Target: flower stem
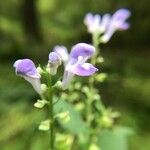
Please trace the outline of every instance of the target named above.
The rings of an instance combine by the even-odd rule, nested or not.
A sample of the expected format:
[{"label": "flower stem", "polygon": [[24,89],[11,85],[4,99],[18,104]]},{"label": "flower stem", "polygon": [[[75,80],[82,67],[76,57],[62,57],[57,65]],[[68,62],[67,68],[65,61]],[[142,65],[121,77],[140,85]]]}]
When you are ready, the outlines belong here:
[{"label": "flower stem", "polygon": [[50,137],[49,145],[50,149],[48,150],[54,150],[55,135],[54,128],[54,118],[53,103],[53,91],[51,78],[48,73],[47,78],[48,91],[48,95],[49,107],[49,114],[50,120],[49,127],[50,125],[49,132],[49,139]]},{"label": "flower stem", "polygon": [[[94,75],[90,77],[89,82],[89,88],[91,92],[90,92],[91,94],[89,95],[88,93],[87,97],[86,108],[87,114],[87,118],[89,117],[92,112],[92,108],[91,105],[93,101],[93,97],[95,86],[94,88],[94,84],[95,76]],[[97,60],[98,55],[100,58],[100,50],[99,46],[100,42],[99,39],[100,33],[96,33],[92,35],[92,43],[95,48],[96,52],[95,50],[95,55],[92,57],[91,62],[94,66],[95,64],[96,66]],[[88,119],[86,120],[89,121],[90,124],[90,119]]]},{"label": "flower stem", "polygon": [[[92,110],[91,105],[93,100],[93,96],[94,82],[94,75],[90,77],[89,80],[89,84],[90,94],[87,93],[86,108],[86,119],[89,124],[91,123],[90,118],[89,119],[91,112],[92,114]],[[92,57],[91,62],[93,65],[96,65],[96,59],[99,52],[98,51],[98,47],[99,43],[98,39],[99,35],[98,33],[94,34],[92,36],[92,43],[96,50],[95,53],[96,54]]]},{"label": "flower stem", "polygon": [[100,52],[99,45],[100,43],[98,39],[99,39],[99,33],[96,33],[92,35],[92,41],[93,45],[95,48],[96,49],[94,57],[93,56],[91,62],[94,66],[96,64],[96,60],[98,53],[100,56]]},{"label": "flower stem", "polygon": [[49,97],[50,95],[49,100],[49,104],[50,102],[49,109],[50,115],[49,113],[50,117],[50,131],[49,129],[50,135],[50,150],[54,150],[54,138],[55,140],[54,131],[54,119],[53,106],[53,93],[52,88],[49,92]]}]

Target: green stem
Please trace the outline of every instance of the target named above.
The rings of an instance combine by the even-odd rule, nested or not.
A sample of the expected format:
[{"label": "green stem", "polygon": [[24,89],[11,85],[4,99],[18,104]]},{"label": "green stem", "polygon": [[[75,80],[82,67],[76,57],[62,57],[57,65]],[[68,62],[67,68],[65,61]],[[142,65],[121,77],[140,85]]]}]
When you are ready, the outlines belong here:
[{"label": "green stem", "polygon": [[[90,120],[88,118],[92,112],[92,110],[91,105],[93,100],[93,96],[91,96],[95,93],[93,92],[94,86],[94,75],[90,77],[89,82],[89,88],[91,92],[90,93],[92,94],[88,95],[90,94],[87,95],[86,108],[87,116],[86,118],[89,123],[90,123]],[[92,35],[92,39],[93,47],[94,45],[96,52],[95,50],[95,55],[92,57],[91,62],[93,65],[96,65],[97,61],[97,56],[99,55],[100,57],[100,51],[99,46],[100,42],[99,39],[100,33],[96,33]]]},{"label": "green stem", "polygon": [[50,144],[50,150],[54,150],[55,135],[54,128],[54,118],[53,103],[53,91],[51,78],[49,74],[48,74],[46,78],[47,78],[48,90],[48,96],[49,106],[49,110],[50,124],[49,123],[50,127],[49,132],[50,138],[50,142],[49,140]]},{"label": "green stem", "polygon": [[[89,93],[91,94],[87,93],[86,108],[86,118],[87,122],[89,122],[90,125],[90,121],[91,122],[89,118],[91,113],[92,113],[91,102],[92,104],[93,99],[92,95],[94,86],[94,76],[91,76],[89,80],[89,88],[91,92]],[[96,63],[96,59],[99,52],[98,47],[99,43],[98,39],[99,35],[99,33],[95,33],[97,34],[93,34],[92,37],[92,41],[93,45],[95,48],[96,49],[95,53],[96,54],[92,57],[91,62],[94,66]]]},{"label": "green stem", "polygon": [[92,41],[93,45],[95,48],[96,49],[95,54],[92,58],[91,62],[94,66],[96,63],[96,59],[98,54],[100,54],[99,44],[100,44],[99,40],[98,40],[100,35],[98,34],[100,33],[96,33],[92,35]]},{"label": "green stem", "polygon": [[50,93],[49,96],[50,96],[49,100],[50,106],[49,104],[49,109],[50,115],[49,113],[50,117],[50,132],[49,130],[50,134],[50,150],[54,150],[54,138],[55,140],[54,133],[54,119],[53,106],[53,93],[52,89],[48,92]]}]

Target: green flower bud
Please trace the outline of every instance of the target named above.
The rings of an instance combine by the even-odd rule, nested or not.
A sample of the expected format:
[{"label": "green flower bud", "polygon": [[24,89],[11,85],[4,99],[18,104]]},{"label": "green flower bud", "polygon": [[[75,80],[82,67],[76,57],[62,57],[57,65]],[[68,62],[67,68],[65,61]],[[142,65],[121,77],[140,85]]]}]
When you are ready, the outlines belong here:
[{"label": "green flower bud", "polygon": [[37,101],[34,105],[34,107],[39,108],[43,108],[47,103],[48,105],[48,101],[44,100],[37,100]]},{"label": "green flower bud", "polygon": [[42,68],[39,66],[40,67],[36,67],[38,68],[36,69],[39,74],[42,74],[44,72]]},{"label": "green flower bud", "polygon": [[44,120],[46,121],[42,121],[39,126],[39,130],[46,131],[48,131],[50,127],[50,120]]},{"label": "green flower bud", "polygon": [[98,57],[97,59],[97,63],[103,63],[104,62],[104,58],[102,57]]},{"label": "green flower bud", "polygon": [[62,88],[62,82],[61,81],[57,81],[55,85],[52,87],[60,88],[58,89]]},{"label": "green flower bud", "polygon": [[62,124],[63,122],[64,124],[69,122],[70,120],[70,116],[69,111],[65,111],[65,112],[60,113],[55,116],[57,117],[61,120]]},{"label": "green flower bud", "polygon": [[105,73],[101,73],[97,75],[96,76],[96,80],[100,82],[102,82],[107,78],[107,74]]},{"label": "green flower bud", "polygon": [[102,127],[107,128],[108,128],[112,127],[113,123],[113,119],[107,116],[102,116],[101,120],[100,118],[100,123]]},{"label": "green flower bud", "polygon": [[82,103],[78,103],[75,105],[75,109],[78,111],[82,111],[84,109],[85,105]]}]

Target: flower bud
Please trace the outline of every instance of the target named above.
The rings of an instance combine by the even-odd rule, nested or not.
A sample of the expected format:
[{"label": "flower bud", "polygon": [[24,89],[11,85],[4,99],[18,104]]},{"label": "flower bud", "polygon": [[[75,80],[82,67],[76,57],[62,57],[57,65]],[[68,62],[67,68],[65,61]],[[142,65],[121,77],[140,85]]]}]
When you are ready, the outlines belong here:
[{"label": "flower bud", "polygon": [[53,86],[56,88],[61,89],[62,87],[62,82],[61,81],[57,81],[55,85]]},{"label": "flower bud", "polygon": [[34,107],[42,109],[40,108],[43,108],[47,103],[48,105],[48,101],[44,100],[38,100],[36,101],[38,102],[34,103]]},{"label": "flower bud", "polygon": [[37,72],[40,74],[42,74],[44,72],[42,68],[40,66],[36,68]]},{"label": "flower bud", "polygon": [[62,61],[61,57],[55,52],[51,52],[49,55],[48,66],[50,69],[50,73],[51,75],[55,75],[57,73],[57,69],[60,64],[61,66]]},{"label": "flower bud", "polygon": [[65,111],[65,112],[60,113],[55,116],[58,117],[62,122],[63,123],[65,124],[66,122],[67,124],[70,119],[70,116],[69,111]]},{"label": "flower bud", "polygon": [[108,128],[112,127],[113,123],[113,119],[108,116],[102,116],[102,118],[101,118],[100,122],[102,126],[102,127],[107,128]]},{"label": "flower bud", "polygon": [[50,120],[44,120],[46,121],[42,121],[39,126],[39,130],[46,131],[48,131],[50,127]]}]

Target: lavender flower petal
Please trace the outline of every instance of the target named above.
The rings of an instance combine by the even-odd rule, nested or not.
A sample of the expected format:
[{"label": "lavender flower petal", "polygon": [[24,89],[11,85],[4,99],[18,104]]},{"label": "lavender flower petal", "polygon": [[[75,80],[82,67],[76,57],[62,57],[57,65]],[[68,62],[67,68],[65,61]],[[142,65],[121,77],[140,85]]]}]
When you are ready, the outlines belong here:
[{"label": "lavender flower petal", "polygon": [[73,73],[66,71],[65,70],[62,82],[62,87],[63,89],[67,89],[74,75]]},{"label": "lavender flower petal", "polygon": [[88,13],[88,15],[87,13],[84,19],[84,24],[88,26],[92,25],[94,19],[94,15],[93,17],[92,13]]},{"label": "lavender flower petal", "polygon": [[102,18],[102,19],[100,27],[100,32],[103,33],[105,32],[108,26],[111,19],[111,18],[110,14],[105,14]]},{"label": "lavender flower petal", "polygon": [[38,73],[34,64],[32,60],[28,59],[19,59],[21,60],[17,60],[14,64],[13,66],[14,66],[16,70],[16,74],[18,75],[22,75],[34,78],[40,78],[40,74]]},{"label": "lavender flower petal", "polygon": [[130,17],[131,13],[128,9],[125,9],[123,8],[118,10],[113,14],[112,18],[115,20],[122,21],[123,22]]},{"label": "lavender flower petal", "polygon": [[61,57],[63,62],[66,63],[68,61],[69,55],[66,47],[62,46],[55,46],[53,49],[53,51],[60,55],[60,57]]},{"label": "lavender flower petal", "polygon": [[84,43],[78,43],[80,44],[76,44],[72,49],[70,55],[70,59],[74,59],[78,60],[78,57],[81,56],[84,58],[88,58],[92,56],[92,54],[93,56],[95,52],[95,48],[91,45]]},{"label": "lavender flower petal", "polygon": [[37,93],[41,94],[42,90],[41,89],[41,82],[39,78],[33,78],[25,76],[23,76],[25,80],[29,82],[30,84],[31,82],[31,84]]},{"label": "lavender flower petal", "polygon": [[121,27],[117,29],[119,30],[127,30],[130,26],[130,24],[125,22],[126,23],[124,23],[120,26]]},{"label": "lavender flower petal", "polygon": [[99,32],[100,25],[101,19],[100,15],[96,14],[97,15],[91,15],[93,14],[89,13],[85,16],[84,23],[87,27],[88,28],[88,32],[94,34],[92,33]]},{"label": "lavender flower petal", "polygon": [[131,14],[129,10],[125,9],[118,9],[120,10],[116,11],[112,17],[112,19],[111,23],[114,27],[118,29],[122,29],[122,30],[127,28],[124,28],[125,21],[129,18]]},{"label": "lavender flower petal", "polygon": [[79,76],[89,76],[93,74],[97,71],[99,70],[92,65],[93,64],[87,63],[82,63],[84,64],[79,64],[72,66],[68,67],[67,70],[67,71]]},{"label": "lavender flower petal", "polygon": [[50,74],[55,75],[57,73],[57,69],[60,64],[61,66],[61,61],[62,63],[61,59],[62,60],[60,56],[58,56],[60,55],[55,52],[51,52],[49,55],[48,66],[50,69]]},{"label": "lavender flower petal", "polygon": [[107,43],[111,38],[114,33],[115,33],[116,29],[112,27],[113,28],[109,28],[104,34],[101,38],[101,42],[103,43]]},{"label": "lavender flower petal", "polygon": [[101,20],[101,16],[97,14],[94,16],[93,25],[91,27],[91,32],[94,33],[99,31]]},{"label": "lavender flower petal", "polygon": [[34,64],[32,61],[33,60],[27,59],[19,59],[21,60],[17,60],[14,64],[13,66],[15,67],[16,74],[22,77],[26,80],[31,83],[35,90],[40,94],[41,92],[41,86],[40,77],[41,77],[39,73],[38,73]]},{"label": "lavender flower petal", "polygon": [[119,9],[119,10],[115,12],[111,19],[109,23],[109,25],[106,31],[102,37],[101,38],[101,42],[105,43],[109,41],[113,34],[118,30],[125,30],[129,28],[129,24],[126,22],[125,22],[128,17],[130,17],[131,14],[129,10],[125,9]]},{"label": "lavender flower petal", "polygon": [[60,55],[55,52],[51,52],[50,54],[49,52],[49,61],[48,59],[49,64],[54,65],[52,66],[56,66],[57,64],[57,66],[61,65],[61,57],[59,56]]},{"label": "lavender flower petal", "polygon": [[65,89],[67,88],[72,79],[74,75],[83,76],[89,76],[93,74],[97,71],[97,67],[96,69],[92,64],[86,63],[85,63],[89,57],[90,58],[93,54],[94,56],[95,50],[95,48],[91,45],[84,43],[78,43],[80,44],[76,44],[72,49],[70,54],[69,59],[65,67],[64,78],[63,76],[62,84],[62,88]]}]

